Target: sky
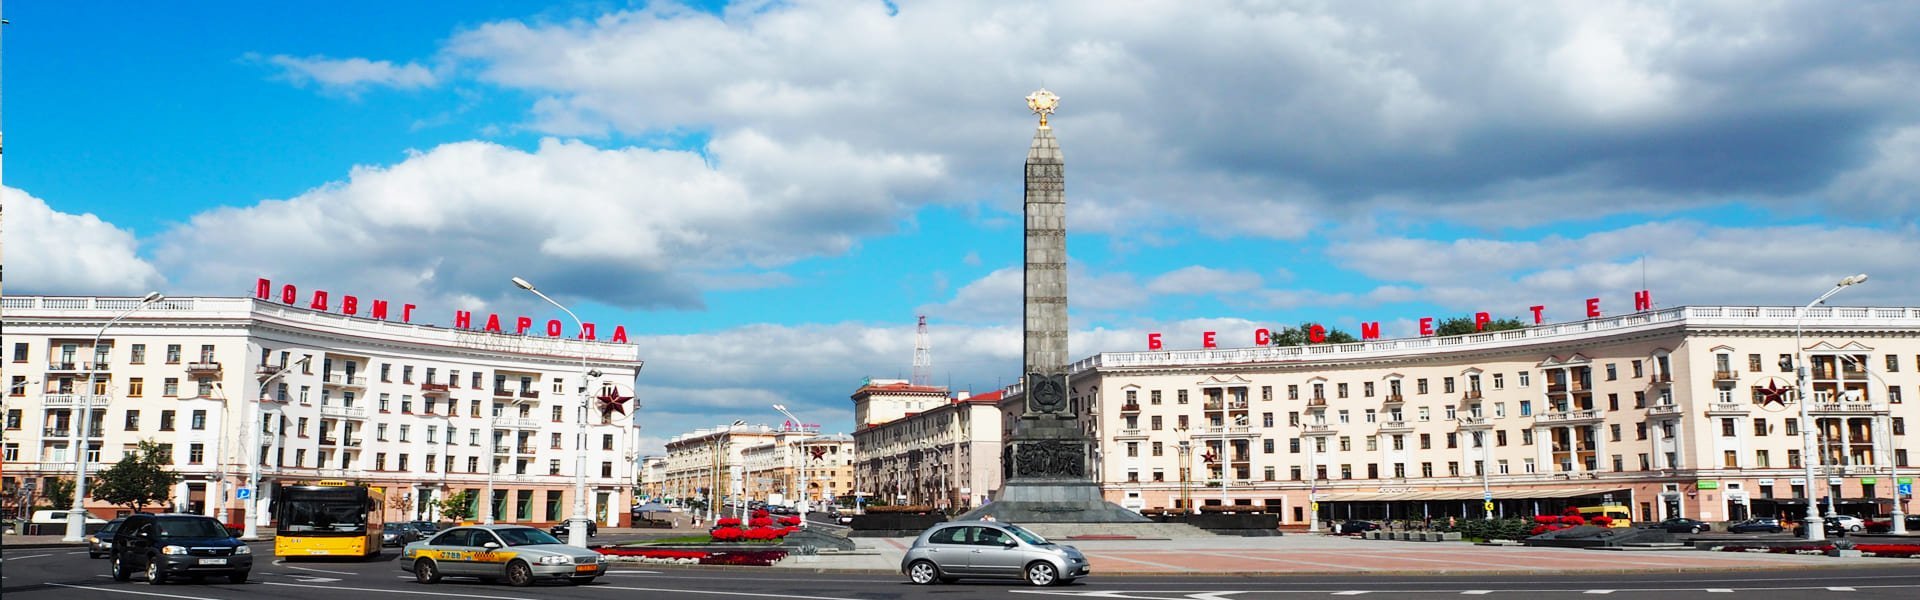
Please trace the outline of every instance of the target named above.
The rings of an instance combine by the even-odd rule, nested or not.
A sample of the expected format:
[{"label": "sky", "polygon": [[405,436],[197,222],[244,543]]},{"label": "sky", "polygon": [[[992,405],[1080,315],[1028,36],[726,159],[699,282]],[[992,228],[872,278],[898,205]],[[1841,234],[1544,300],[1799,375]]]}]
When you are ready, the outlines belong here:
[{"label": "sky", "polygon": [[929,319],[934,383],[981,394],[1011,383],[1020,373],[1021,166],[1036,123],[1023,98],[1042,85],[1063,99],[1051,122],[1066,158],[1072,355],[1146,349],[1147,332],[1161,332],[1168,349],[1196,348],[1209,330],[1227,347],[1252,345],[1252,330],[1314,321],[1349,330],[1376,320],[1390,337],[1414,335],[1420,317],[1521,316],[1543,304],[1547,321],[1579,320],[1590,296],[1610,315],[1630,311],[1634,290],[1650,289],[1655,305],[1799,305],[1857,271],[1873,277],[1831,300],[1846,305],[1920,305],[1920,5],[1909,2],[1294,2],[1213,0],[585,2],[81,2],[16,0],[4,6],[4,234],[8,294],[245,296],[258,278],[413,303],[442,326],[459,310],[559,318],[508,280],[520,275],[602,327],[625,325],[647,364],[637,383],[645,445],[735,419],[777,424],[776,402],[835,432],[851,428],[851,393],[865,379],[910,376],[918,315]]}]

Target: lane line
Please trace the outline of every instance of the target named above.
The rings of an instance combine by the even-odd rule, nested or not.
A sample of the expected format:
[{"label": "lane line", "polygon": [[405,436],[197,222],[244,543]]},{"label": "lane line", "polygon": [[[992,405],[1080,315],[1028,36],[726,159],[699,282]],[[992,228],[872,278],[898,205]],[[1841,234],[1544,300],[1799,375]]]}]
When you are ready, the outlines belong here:
[{"label": "lane line", "polygon": [[190,596],[158,593],[103,587],[66,584],[49,582],[44,585],[107,592],[120,593],[190,600],[223,600],[211,597]]},{"label": "lane line", "polygon": [[53,556],[53,554],[40,554],[38,555],[19,556],[11,557],[7,557],[1,560],[20,560],[34,558],[44,557],[49,556]]},{"label": "lane line", "polygon": [[1486,595],[1491,593],[1491,590],[1467,590],[1460,593],[1463,595]]},{"label": "lane line", "polygon": [[1824,588],[1829,591],[1844,592],[1849,592],[1858,591],[1852,587],[1837,586],[1835,587],[1830,587]]},{"label": "lane line", "polygon": [[1378,568],[1355,565],[1302,560],[1295,558],[1274,558],[1215,552],[1210,552],[1205,555],[1246,560],[1256,560],[1294,564],[1301,564],[1335,568],[1351,569],[1361,571],[1378,571]]},{"label": "lane line", "polygon": [[793,598],[809,600],[858,600],[853,598],[769,593],[739,592],[661,588],[621,587],[600,585],[585,587],[579,589],[594,590],[604,589],[611,590],[662,592],[689,594],[699,594],[752,597]]},{"label": "lane line", "polygon": [[1110,555],[1101,555],[1087,554],[1089,561],[1098,558],[1108,560],[1115,560],[1156,567],[1164,569],[1170,569],[1174,572],[1193,572],[1193,569],[1176,565],[1165,564]]},{"label": "lane line", "polygon": [[284,559],[274,560],[273,565],[291,569],[319,572],[332,574],[349,575],[360,575],[360,573],[328,570],[322,569],[296,566],[285,563]]},{"label": "lane line", "polygon": [[1704,591],[1711,593],[1732,593],[1735,591],[1733,589],[1723,588],[1709,588]]},{"label": "lane line", "polygon": [[467,593],[451,593],[405,590],[333,586],[329,585],[317,585],[295,584],[272,582],[262,582],[263,585],[319,589],[360,591],[395,594],[404,594],[434,596],[446,596],[468,598],[482,598],[492,600],[543,600],[536,598],[480,595]]}]

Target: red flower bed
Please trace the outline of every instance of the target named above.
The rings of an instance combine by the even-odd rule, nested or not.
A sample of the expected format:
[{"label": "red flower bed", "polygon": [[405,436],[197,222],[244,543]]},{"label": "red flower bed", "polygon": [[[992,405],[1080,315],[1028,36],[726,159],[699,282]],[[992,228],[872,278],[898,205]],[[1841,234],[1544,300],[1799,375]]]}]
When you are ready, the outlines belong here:
[{"label": "red flower bed", "polygon": [[766,518],[770,517],[770,513],[766,510],[763,509],[759,510],[752,511],[751,516],[756,519]]},{"label": "red flower bed", "polygon": [[797,526],[802,522],[798,516],[785,516],[778,519],[778,523],[783,526]]},{"label": "red flower bed", "polygon": [[703,565],[727,565],[770,566],[785,556],[787,552],[783,550],[730,550],[708,552],[681,550],[604,547],[596,550],[601,553],[612,556],[636,557],[654,559],[670,559],[675,560],[694,559]]},{"label": "red flower bed", "polygon": [[759,517],[750,519],[748,523],[749,527],[760,528],[769,527],[773,525],[773,521],[771,518]]},{"label": "red flower bed", "polygon": [[717,519],[716,524],[719,527],[737,527],[741,526],[742,522],[739,518],[728,517]]},{"label": "red flower bed", "polygon": [[1883,557],[1896,557],[1909,558],[1920,555],[1920,544],[1907,543],[1903,544],[1864,544],[1856,544],[1855,549]]}]

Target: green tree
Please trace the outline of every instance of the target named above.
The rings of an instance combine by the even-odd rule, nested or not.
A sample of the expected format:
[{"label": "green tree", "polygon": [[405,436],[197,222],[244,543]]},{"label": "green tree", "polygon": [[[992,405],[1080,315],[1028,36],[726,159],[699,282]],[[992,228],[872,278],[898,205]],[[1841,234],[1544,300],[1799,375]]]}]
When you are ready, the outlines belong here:
[{"label": "green tree", "polygon": [[1527,328],[1525,323],[1517,318],[1493,319],[1482,328],[1476,331],[1473,317],[1452,317],[1438,323],[1435,329],[1435,336],[1449,336]]},{"label": "green tree", "polygon": [[[1306,322],[1297,327],[1282,327],[1280,331],[1273,332],[1270,339],[1270,346],[1298,346],[1310,344],[1309,332],[1314,323]],[[1351,343],[1359,341],[1355,336],[1336,327],[1321,325],[1325,330],[1325,339],[1322,343],[1331,343],[1338,344]]]},{"label": "green tree", "polygon": [[463,490],[440,500],[437,504],[442,517],[456,522],[469,520],[473,517],[476,498],[472,490]]},{"label": "green tree", "polygon": [[91,498],[138,511],[150,505],[163,503],[171,497],[173,486],[181,480],[182,476],[168,467],[168,459],[159,444],[145,439],[132,451],[111,467],[98,473],[96,482],[90,492]]},{"label": "green tree", "polygon": [[72,506],[74,491],[74,484],[72,480],[67,478],[57,478],[48,481],[42,492],[43,496],[49,503],[52,508],[68,508]]}]

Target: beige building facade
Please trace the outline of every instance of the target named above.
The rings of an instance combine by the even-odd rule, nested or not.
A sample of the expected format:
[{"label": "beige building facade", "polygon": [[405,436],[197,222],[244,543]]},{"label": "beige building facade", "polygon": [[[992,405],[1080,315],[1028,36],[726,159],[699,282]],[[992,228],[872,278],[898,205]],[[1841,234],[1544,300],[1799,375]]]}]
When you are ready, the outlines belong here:
[{"label": "beige building facade", "polygon": [[[1224,503],[1266,505],[1280,512],[1284,523],[1305,523],[1317,508],[1320,519],[1484,517],[1483,497],[1490,497],[1496,515],[1521,516],[1559,506],[1613,503],[1629,506],[1635,520],[1685,516],[1716,522],[1753,516],[1799,516],[1808,497],[1832,496],[1840,513],[1877,514],[1890,509],[1895,469],[1909,466],[1907,426],[1920,412],[1903,398],[1920,386],[1920,308],[1812,308],[1796,341],[1796,308],[1691,306],[1493,333],[1298,347],[1103,353],[1072,365],[1071,388],[1099,442],[1095,473],[1111,501],[1138,509]],[[1781,364],[1802,349],[1812,372],[1811,422],[1800,418],[1794,373]],[[1802,429],[1817,430],[1823,466],[1810,487],[1802,468]],[[1015,408],[1022,399],[1016,385],[1002,405]]]},{"label": "beige building facade", "polygon": [[913,386],[901,381],[870,381],[853,394],[857,414],[892,416],[890,421],[864,423],[853,435],[856,457],[856,490],[887,503],[925,505],[960,511],[982,504],[1000,487],[1002,474],[1000,459],[1006,424],[999,403],[1003,394],[997,392],[975,396],[963,393],[949,399],[945,388]]},{"label": "beige building facade", "polygon": [[772,442],[747,448],[743,451],[748,497],[783,505],[793,505],[800,497],[800,482],[806,482],[807,497],[815,502],[809,506],[819,507],[853,491],[854,444],[852,436],[845,434],[819,434],[811,431],[797,430],[782,431]]}]

